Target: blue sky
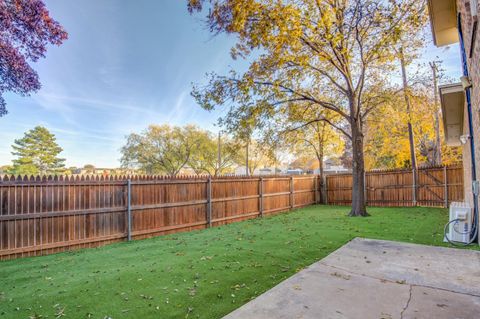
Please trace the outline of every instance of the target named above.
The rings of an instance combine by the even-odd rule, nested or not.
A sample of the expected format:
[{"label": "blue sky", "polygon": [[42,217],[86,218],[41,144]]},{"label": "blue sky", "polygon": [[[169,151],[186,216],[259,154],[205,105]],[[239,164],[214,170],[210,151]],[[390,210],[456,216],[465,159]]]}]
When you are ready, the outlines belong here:
[{"label": "blue sky", "polygon": [[[199,15],[191,16],[186,9],[186,0],[139,0],[135,1],[113,0],[45,0],[51,15],[61,23],[69,33],[69,38],[61,47],[52,47],[47,53],[47,57],[34,65],[39,74],[43,87],[38,93],[26,98],[6,93],[8,115],[0,119],[0,165],[11,164],[11,145],[16,138],[21,138],[25,131],[41,124],[56,134],[58,142],[64,150],[61,156],[67,159],[67,166],[82,166],[90,163],[100,167],[117,167],[121,156],[119,150],[129,133],[141,131],[151,123],[181,125],[192,122],[204,128],[215,130],[214,124],[220,113],[203,111],[190,96],[191,82],[200,83],[204,81],[206,72],[215,71],[223,74],[231,67],[241,67],[242,62],[231,61],[229,52],[233,39],[223,36],[213,37],[204,26]],[[438,56],[443,60],[447,75],[458,78],[460,71],[458,47],[454,46],[446,51],[429,46],[426,51],[425,62]]]}]

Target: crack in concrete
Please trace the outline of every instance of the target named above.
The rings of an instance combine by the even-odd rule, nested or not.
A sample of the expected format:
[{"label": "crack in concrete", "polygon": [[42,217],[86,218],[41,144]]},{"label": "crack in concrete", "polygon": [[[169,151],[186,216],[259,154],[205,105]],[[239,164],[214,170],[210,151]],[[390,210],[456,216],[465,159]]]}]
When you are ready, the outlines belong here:
[{"label": "crack in concrete", "polygon": [[391,283],[400,284],[407,284],[411,286],[413,286],[432,289],[434,290],[438,290],[459,294],[466,295],[474,297],[479,297],[480,299],[480,294],[471,293],[467,292],[462,292],[448,289],[444,288],[426,285],[407,283],[408,282],[403,283],[384,278],[381,278],[364,274],[358,273],[355,272],[344,268],[335,266],[319,261],[318,263],[324,266],[339,270],[344,271],[351,274],[368,278],[374,279]]},{"label": "crack in concrete", "polygon": [[409,285],[409,297],[406,304],[402,310],[400,314],[400,318],[403,319],[404,312],[406,311],[409,306],[410,302],[412,298],[412,289],[413,289],[412,285]]}]

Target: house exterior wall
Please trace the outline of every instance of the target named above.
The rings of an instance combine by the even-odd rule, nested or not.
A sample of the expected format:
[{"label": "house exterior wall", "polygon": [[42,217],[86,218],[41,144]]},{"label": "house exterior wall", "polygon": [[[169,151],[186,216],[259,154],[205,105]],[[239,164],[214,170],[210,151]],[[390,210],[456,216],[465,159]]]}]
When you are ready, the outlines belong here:
[{"label": "house exterior wall", "polygon": [[[472,191],[471,174],[472,170],[471,159],[470,154],[471,154],[470,150],[470,146],[468,143],[462,146],[462,157],[464,172],[464,191],[465,201],[469,203],[473,208],[473,199],[471,189]],[[464,118],[464,124],[468,123],[468,116],[465,111]],[[464,134],[469,134],[467,125],[464,125]]]},{"label": "house exterior wall", "polygon": [[[473,20],[470,9],[471,0],[457,0],[457,10],[461,17],[462,28],[465,48],[467,56],[467,63],[471,79],[473,84],[471,93],[473,128],[473,132],[469,132],[468,125],[468,114],[465,108],[464,134],[469,134],[474,137],[475,145],[475,156],[477,171],[477,179],[480,179],[480,40],[479,27],[480,21],[478,22],[474,41],[471,40],[474,38],[473,29]],[[471,175],[471,168],[470,145],[468,143],[463,146],[463,155],[465,200],[473,206]],[[470,54],[472,44],[474,48],[471,57]]]}]

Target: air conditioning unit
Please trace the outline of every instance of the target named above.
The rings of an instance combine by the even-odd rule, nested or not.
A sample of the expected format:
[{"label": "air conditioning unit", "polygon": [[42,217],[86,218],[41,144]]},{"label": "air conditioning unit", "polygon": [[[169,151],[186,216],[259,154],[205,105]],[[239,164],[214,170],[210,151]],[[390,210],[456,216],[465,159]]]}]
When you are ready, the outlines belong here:
[{"label": "air conditioning unit", "polygon": [[450,206],[449,217],[449,224],[448,233],[446,235],[450,241],[458,242],[463,243],[468,243],[470,240],[470,234],[472,227],[472,209],[468,203],[460,202],[452,202]]}]

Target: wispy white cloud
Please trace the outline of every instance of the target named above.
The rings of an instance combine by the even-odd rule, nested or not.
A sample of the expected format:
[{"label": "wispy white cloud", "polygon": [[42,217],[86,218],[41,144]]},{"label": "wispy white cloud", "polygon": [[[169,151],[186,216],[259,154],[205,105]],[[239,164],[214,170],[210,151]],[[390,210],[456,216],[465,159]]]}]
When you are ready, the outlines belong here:
[{"label": "wispy white cloud", "polygon": [[38,105],[48,112],[55,113],[61,116],[66,123],[73,125],[75,124],[74,109],[68,104],[61,100],[51,98],[41,93],[39,94],[32,95],[32,100]]},{"label": "wispy white cloud", "polygon": [[74,108],[68,105],[69,104],[81,105],[85,107],[100,111],[110,112],[115,110],[128,111],[138,113],[142,113],[150,115],[154,115],[158,113],[152,110],[147,107],[140,105],[117,103],[103,100],[87,98],[76,96],[68,95],[61,95],[49,93],[40,93],[39,95],[44,102],[44,104],[49,104],[48,102],[54,102],[50,105],[54,105],[53,109],[54,111],[56,106],[60,111],[72,111]]},{"label": "wispy white cloud", "polygon": [[177,125],[183,121],[185,121],[185,118],[189,110],[187,108],[184,104],[185,100],[185,98],[188,94],[188,92],[186,91],[182,91],[178,96],[173,107],[168,114],[165,119],[167,123],[177,124]]},{"label": "wispy white cloud", "polygon": [[74,137],[87,138],[89,139],[89,143],[95,143],[99,140],[111,142],[121,142],[124,141],[120,138],[116,138],[108,136],[104,134],[98,133],[97,134],[89,132],[80,131],[76,130],[77,131],[54,127],[49,127],[49,128],[52,132],[64,135],[69,135]]}]

